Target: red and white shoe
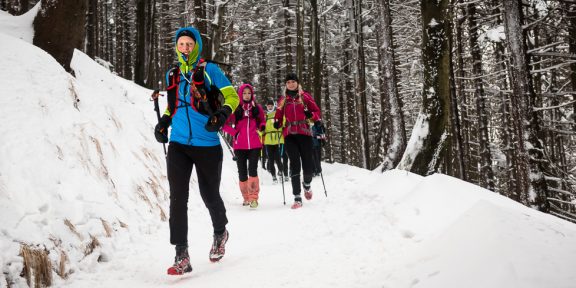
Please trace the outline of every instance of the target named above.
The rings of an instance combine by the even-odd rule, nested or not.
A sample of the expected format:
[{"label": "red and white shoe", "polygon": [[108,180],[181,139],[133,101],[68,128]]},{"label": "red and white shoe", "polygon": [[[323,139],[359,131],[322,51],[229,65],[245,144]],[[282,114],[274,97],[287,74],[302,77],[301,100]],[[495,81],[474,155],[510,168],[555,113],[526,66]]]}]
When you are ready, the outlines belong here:
[{"label": "red and white shoe", "polygon": [[311,200],[313,195],[312,191],[310,190],[305,190],[304,193],[304,195],[307,200]]},{"label": "red and white shoe", "polygon": [[222,235],[214,235],[214,239],[212,247],[210,251],[209,258],[211,262],[217,262],[222,259],[225,253],[225,245],[229,237],[229,233],[226,229]]},{"label": "red and white shoe", "polygon": [[302,201],[296,200],[291,207],[291,209],[298,209],[302,207],[303,206]]},{"label": "red and white shoe", "polygon": [[190,259],[187,250],[181,255],[177,255],[175,258],[175,261],[172,267],[168,268],[167,273],[169,275],[182,275],[186,273],[192,272],[192,267],[190,263]]}]

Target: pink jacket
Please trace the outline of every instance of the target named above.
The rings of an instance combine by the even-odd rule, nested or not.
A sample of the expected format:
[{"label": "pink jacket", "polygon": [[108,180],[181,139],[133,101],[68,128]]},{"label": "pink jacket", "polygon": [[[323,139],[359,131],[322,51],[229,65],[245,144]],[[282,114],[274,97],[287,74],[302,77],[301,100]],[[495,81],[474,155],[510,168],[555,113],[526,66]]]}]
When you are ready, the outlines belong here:
[{"label": "pink jacket", "polygon": [[[309,93],[303,90],[302,93],[294,98],[288,95],[282,96],[278,102],[279,104],[275,116],[275,120],[279,121],[284,126],[283,133],[285,137],[292,134],[299,134],[311,136],[312,135],[304,111],[306,109],[312,113],[311,121],[316,121],[321,119],[320,110]],[[285,119],[286,123],[281,122]]]},{"label": "pink jacket", "polygon": [[[230,115],[223,128],[223,131],[233,136],[233,146],[234,150],[240,150],[261,149],[262,144],[258,130],[264,130],[266,124],[265,113],[262,107],[254,102],[255,97],[252,86],[248,84],[242,84],[238,90],[238,94],[242,99],[242,93],[244,89],[250,89],[251,93],[251,99],[248,103],[241,99],[240,104],[235,111],[242,109],[243,113],[241,118],[237,120],[236,117],[237,112]],[[256,118],[252,116],[252,108],[256,106],[259,112]]]}]

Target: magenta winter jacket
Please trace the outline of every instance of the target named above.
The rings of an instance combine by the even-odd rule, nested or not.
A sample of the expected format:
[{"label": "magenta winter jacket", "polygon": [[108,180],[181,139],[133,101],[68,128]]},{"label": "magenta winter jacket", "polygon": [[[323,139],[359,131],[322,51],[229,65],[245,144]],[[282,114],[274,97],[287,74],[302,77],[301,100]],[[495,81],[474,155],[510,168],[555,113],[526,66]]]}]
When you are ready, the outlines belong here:
[{"label": "magenta winter jacket", "polygon": [[[282,96],[278,102],[279,105],[276,111],[275,119],[284,125],[283,134],[285,137],[293,134],[299,134],[311,136],[312,135],[304,112],[305,108],[312,112],[312,122],[317,121],[321,119],[320,110],[310,94],[306,91],[302,91],[301,95],[297,95],[295,98],[288,95]],[[282,123],[283,119],[285,119],[285,123]]]},{"label": "magenta winter jacket", "polygon": [[[258,129],[264,130],[266,124],[265,113],[262,107],[254,102],[255,97],[252,86],[248,84],[244,84],[239,87],[238,92],[241,98],[240,103],[237,109],[243,109],[244,113],[242,115],[241,119],[236,119],[236,113],[231,114],[223,128],[223,131],[233,136],[233,146],[234,150],[241,150],[260,149],[262,145]],[[251,93],[251,99],[249,102],[245,102],[241,96],[244,89],[250,89]],[[252,117],[252,107],[257,106],[259,111],[257,118]]]}]

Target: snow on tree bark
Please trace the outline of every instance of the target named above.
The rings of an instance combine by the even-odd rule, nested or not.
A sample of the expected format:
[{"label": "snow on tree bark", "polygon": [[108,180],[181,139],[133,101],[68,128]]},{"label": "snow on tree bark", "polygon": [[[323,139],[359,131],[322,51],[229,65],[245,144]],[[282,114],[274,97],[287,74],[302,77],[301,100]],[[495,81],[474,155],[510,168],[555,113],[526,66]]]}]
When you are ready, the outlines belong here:
[{"label": "snow on tree bark", "polygon": [[446,151],[446,145],[450,139],[450,47],[449,23],[448,0],[422,0],[421,5],[423,32],[422,44],[423,48],[422,55],[424,66],[424,81],[422,97],[422,107],[419,117],[398,168],[407,170],[422,175],[429,175],[438,171],[442,159]]},{"label": "snow on tree bark", "polygon": [[[389,133],[391,140],[389,147],[388,146],[381,166],[381,171],[385,171],[394,168],[400,161],[406,147],[406,139],[404,119],[397,87],[397,83],[396,72],[394,64],[394,47],[392,35],[392,20],[390,16],[390,7],[389,0],[380,0],[380,22],[382,33],[382,46],[379,48],[381,52],[380,66],[382,70],[379,77],[383,78],[383,89],[381,98],[382,106],[384,106],[386,101],[389,108],[391,124]],[[384,125],[384,121],[381,121],[381,125]]]}]

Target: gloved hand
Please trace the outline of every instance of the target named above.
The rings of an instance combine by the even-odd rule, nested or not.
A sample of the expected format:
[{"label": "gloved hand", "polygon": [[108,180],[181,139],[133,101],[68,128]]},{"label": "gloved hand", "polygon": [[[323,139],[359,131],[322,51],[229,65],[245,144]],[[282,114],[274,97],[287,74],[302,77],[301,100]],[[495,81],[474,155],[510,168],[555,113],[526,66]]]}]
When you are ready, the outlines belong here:
[{"label": "gloved hand", "polygon": [[171,124],[171,120],[170,116],[166,115],[163,115],[156,126],[155,127],[154,133],[156,140],[160,143],[167,143],[168,141],[168,135],[167,137],[168,132],[168,128]]},{"label": "gloved hand", "polygon": [[264,132],[265,128],[265,125],[261,125],[259,128],[260,133],[261,132]]},{"label": "gloved hand", "polygon": [[279,129],[281,126],[280,122],[275,119],[273,125],[273,126],[275,129]]},{"label": "gloved hand", "polygon": [[253,118],[257,118],[259,114],[259,110],[257,105],[253,106],[251,110]]},{"label": "gloved hand", "polygon": [[312,112],[307,109],[303,111],[305,112],[304,113],[307,119],[313,118],[311,117],[313,116]]},{"label": "gloved hand", "polygon": [[224,124],[228,117],[232,112],[230,107],[226,106],[223,106],[211,116],[209,117],[208,121],[205,126],[205,129],[210,132],[217,132]]}]

